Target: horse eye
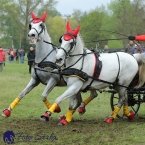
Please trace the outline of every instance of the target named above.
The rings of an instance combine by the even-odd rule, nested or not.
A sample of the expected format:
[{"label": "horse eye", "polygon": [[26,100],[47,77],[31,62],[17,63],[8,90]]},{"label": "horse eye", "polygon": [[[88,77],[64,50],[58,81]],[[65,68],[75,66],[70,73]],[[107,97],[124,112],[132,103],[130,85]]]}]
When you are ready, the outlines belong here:
[{"label": "horse eye", "polygon": [[44,28],[44,24],[42,23],[39,25],[43,28]]}]

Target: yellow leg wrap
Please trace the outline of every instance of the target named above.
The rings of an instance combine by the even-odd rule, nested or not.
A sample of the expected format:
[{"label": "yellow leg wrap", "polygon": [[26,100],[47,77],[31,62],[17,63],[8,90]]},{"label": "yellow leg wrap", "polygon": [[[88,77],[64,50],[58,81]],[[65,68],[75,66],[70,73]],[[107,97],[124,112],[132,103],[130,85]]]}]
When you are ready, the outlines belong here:
[{"label": "yellow leg wrap", "polygon": [[72,116],[75,111],[76,110],[68,110],[67,115],[66,113],[66,118],[67,122],[71,122],[72,120]]},{"label": "yellow leg wrap", "polygon": [[124,106],[123,107],[123,111],[124,115],[129,116],[130,116],[130,113],[128,109],[128,105]]},{"label": "yellow leg wrap", "polygon": [[119,107],[116,107],[113,112],[111,116],[111,118],[115,119],[120,109]]},{"label": "yellow leg wrap", "polygon": [[55,102],[51,107],[50,106],[49,112],[53,113],[54,112],[57,105]]},{"label": "yellow leg wrap", "polygon": [[17,98],[10,104],[10,108],[13,109],[14,109],[14,107],[21,101],[19,100],[21,99]]},{"label": "yellow leg wrap", "polygon": [[47,99],[44,103],[48,109],[52,106],[51,105],[49,101]]},{"label": "yellow leg wrap", "polygon": [[92,97],[88,97],[87,99],[82,102],[86,105],[92,100]]}]

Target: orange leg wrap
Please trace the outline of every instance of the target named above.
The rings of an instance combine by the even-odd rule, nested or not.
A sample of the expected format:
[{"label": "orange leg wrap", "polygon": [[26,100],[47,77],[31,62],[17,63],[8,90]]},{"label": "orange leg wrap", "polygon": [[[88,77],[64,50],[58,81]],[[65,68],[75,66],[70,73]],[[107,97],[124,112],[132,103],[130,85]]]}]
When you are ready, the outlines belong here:
[{"label": "orange leg wrap", "polygon": [[52,106],[51,105],[49,101],[47,99],[44,103],[48,109]]},{"label": "orange leg wrap", "polygon": [[92,97],[89,97],[82,102],[86,105],[92,100]]},{"label": "orange leg wrap", "polygon": [[119,107],[116,107],[111,115],[111,118],[115,119],[120,109]]},{"label": "orange leg wrap", "polygon": [[130,113],[128,109],[128,105],[124,106],[123,107],[123,112],[125,116],[130,116]]},{"label": "orange leg wrap", "polygon": [[21,101],[19,100],[21,99],[17,98],[10,104],[10,108],[13,109],[14,109],[16,105]]},{"label": "orange leg wrap", "polygon": [[67,114],[65,115],[66,117],[67,122],[71,122],[72,120],[72,116],[75,111],[76,110],[68,110]]},{"label": "orange leg wrap", "polygon": [[50,107],[49,112],[54,113],[56,106],[57,108],[57,103],[55,103]]}]

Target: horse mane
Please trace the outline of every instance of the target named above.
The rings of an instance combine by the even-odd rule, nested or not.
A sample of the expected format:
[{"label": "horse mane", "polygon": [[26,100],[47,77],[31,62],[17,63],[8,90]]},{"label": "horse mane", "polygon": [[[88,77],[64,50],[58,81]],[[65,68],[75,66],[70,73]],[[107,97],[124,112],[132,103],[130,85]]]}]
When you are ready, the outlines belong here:
[{"label": "horse mane", "polygon": [[50,41],[50,43],[51,41],[52,43],[51,38],[46,27],[46,23],[45,26],[46,31],[47,30],[48,37]]},{"label": "horse mane", "polygon": [[83,39],[80,33],[79,34],[79,35],[81,39],[84,46],[85,48],[85,44]]},{"label": "horse mane", "polygon": [[51,38],[48,32],[47,31],[50,41],[50,43],[51,41],[52,43]]}]

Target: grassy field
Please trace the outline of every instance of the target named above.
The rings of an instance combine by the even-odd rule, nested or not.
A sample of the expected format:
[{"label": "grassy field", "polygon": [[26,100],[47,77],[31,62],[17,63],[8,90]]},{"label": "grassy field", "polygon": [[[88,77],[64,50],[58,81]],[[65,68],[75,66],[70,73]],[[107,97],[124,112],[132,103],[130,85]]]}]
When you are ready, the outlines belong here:
[{"label": "grassy field", "polygon": [[[68,108],[68,100],[66,100],[60,104],[61,109],[61,113],[57,114],[53,114],[49,122],[42,122],[39,120],[41,115],[46,111],[46,107],[41,100],[41,95],[45,87],[45,86],[41,84],[35,88],[28,94],[24,97],[12,112],[10,117],[6,118],[0,117],[0,145],[5,144],[3,140],[3,134],[7,131],[13,131],[15,135],[15,145],[34,145],[32,144],[41,145],[98,145],[145,145],[145,104],[142,104],[140,109],[137,115],[134,120],[130,122],[126,119],[116,119],[112,125],[109,125],[103,122],[105,118],[109,116],[112,112],[110,106],[110,94],[106,93],[99,94],[99,97],[92,101],[86,108],[87,111],[84,115],[80,116],[76,110],[76,112],[73,117],[73,122],[66,126],[57,126],[59,115],[66,113]],[[6,62],[6,66],[4,67],[4,71],[0,73],[0,109],[1,111],[9,106],[10,104],[18,95],[25,87],[30,80],[31,76],[28,72],[28,66],[26,60],[24,64],[12,63]],[[50,102],[54,102],[55,98],[62,94],[66,89],[66,87],[57,87],[48,95],[48,99]],[[89,96],[89,92],[85,93],[81,93],[84,99]],[[50,139],[54,139],[53,141]]]}]

